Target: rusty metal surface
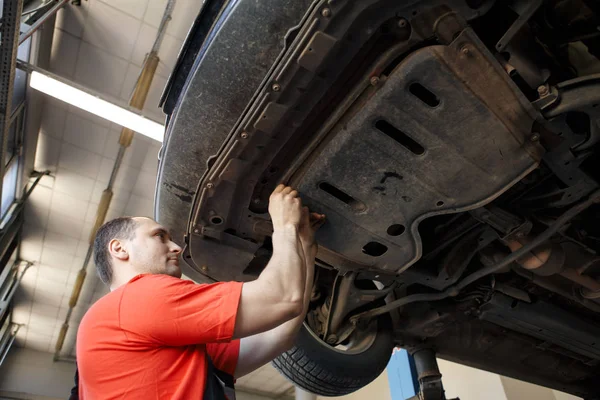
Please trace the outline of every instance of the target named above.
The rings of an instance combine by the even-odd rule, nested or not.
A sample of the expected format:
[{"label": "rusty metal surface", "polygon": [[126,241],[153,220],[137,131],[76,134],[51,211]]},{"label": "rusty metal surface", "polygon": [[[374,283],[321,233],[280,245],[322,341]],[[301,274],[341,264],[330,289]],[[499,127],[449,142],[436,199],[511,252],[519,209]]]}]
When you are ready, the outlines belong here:
[{"label": "rusty metal surface", "polygon": [[[206,255],[204,237],[216,239],[210,246],[236,251],[227,247],[220,238],[247,240],[255,244],[257,250],[264,237],[254,231],[257,221],[266,219],[266,200],[270,185],[286,176],[289,182],[299,187],[308,205],[327,213],[337,232],[323,228],[321,259],[343,270],[370,268],[398,272],[405,269],[417,260],[420,254],[420,239],[415,234],[419,220],[431,215],[456,212],[486,204],[534,167],[541,156],[540,147],[527,139],[536,112],[503,74],[503,70],[470,31],[463,32],[451,45],[425,48],[410,55],[391,76],[374,82],[371,74],[383,72],[386,66],[375,63],[366,77],[367,88],[359,80],[352,107],[341,113],[332,111],[337,120],[323,122],[336,136],[322,139],[329,143],[325,150],[318,148],[302,162],[296,162],[301,142],[315,143],[300,136],[304,131],[303,121],[314,115],[310,107],[320,107],[328,89],[343,72],[322,66],[335,60],[341,65],[351,65],[352,58],[370,39],[362,36],[359,42],[337,46],[332,43],[345,37],[350,29],[359,30],[360,24],[348,25],[364,10],[339,3],[326,18],[317,4],[288,50],[255,97],[254,101],[232,131],[211,168],[202,178],[200,195],[196,197],[190,224],[189,251],[196,270],[199,265],[213,262]],[[392,112],[399,105],[389,104],[406,94],[407,78],[401,76],[411,71],[411,79],[424,79],[446,87],[445,100],[429,115],[416,105],[406,114],[411,106],[407,101],[404,115],[418,131],[407,135],[425,135],[421,160],[409,165],[409,158],[394,160],[403,157],[403,149],[370,127],[380,111]],[[360,196],[354,196],[369,209],[355,208],[359,215],[350,214],[337,199],[323,199],[319,187],[326,173],[332,173],[333,185]],[[431,199],[411,193],[401,193],[396,203],[386,192],[386,184],[393,186],[401,179],[424,190]],[[405,51],[420,39],[418,34],[406,35],[409,25],[397,21],[391,30],[400,42],[398,50]],[[240,255],[238,264],[211,276],[217,279],[243,279],[243,269],[251,255]],[[374,34],[375,27],[385,24],[395,4],[381,0],[381,19],[366,18],[358,20]],[[434,11],[427,20],[434,24],[437,18],[448,20],[447,8],[433,7],[436,2],[428,2]],[[391,240],[384,234],[390,224],[404,225],[406,232]],[[414,210],[402,215],[403,221],[390,222],[388,216],[406,205]],[[303,66],[298,62],[311,50],[326,53]],[[336,152],[358,126],[363,130],[348,142],[347,156]],[[490,185],[465,189],[465,181],[492,181]],[[445,25],[444,35],[449,37],[451,27],[460,28],[462,20],[453,18],[453,23]],[[437,134],[447,125],[454,126],[454,136]],[[434,198],[434,209],[424,209],[426,201]],[[301,95],[310,88],[311,98]],[[422,120],[433,118],[430,127]],[[419,71],[424,68],[434,68],[424,74]],[[272,167],[276,156],[280,167]],[[296,171],[288,170],[289,165],[299,167]],[[220,222],[218,227],[212,223],[214,217]],[[407,14],[415,7],[407,4]],[[411,102],[420,101],[410,94]],[[477,15],[471,9],[464,14]],[[360,3],[366,10],[370,4]],[[399,123],[395,115],[390,121]],[[470,147],[468,154],[459,154]],[[185,197],[196,192],[189,190]]]},{"label": "rusty metal surface", "polygon": [[[426,217],[446,213],[453,213],[479,207],[489,202],[534,168],[541,157],[540,147],[529,140],[533,116],[502,72],[489,60],[487,52],[473,35],[466,31],[450,46],[437,46],[422,49],[410,55],[387,79],[380,89],[370,100],[321,151],[304,176],[294,180],[310,206],[326,214],[330,223],[324,227],[319,238],[321,245],[339,253],[361,265],[400,272],[419,259],[422,250],[417,225]],[[405,132],[426,149],[424,154],[416,155],[376,130],[372,125],[379,119],[384,119]],[[357,212],[333,196],[319,189],[319,182],[330,182],[367,206],[366,212]],[[413,82],[421,82],[441,100],[439,106],[432,108],[424,104],[406,89]],[[363,252],[363,246],[371,241],[383,244],[389,250],[375,258]],[[392,223],[406,226],[406,232],[398,237],[387,235],[386,230]]]},{"label": "rusty metal surface", "polygon": [[[220,30],[205,40],[202,49],[203,59],[197,59],[187,79],[167,128],[167,137],[160,155],[161,159],[155,199],[155,218],[171,230],[174,238],[179,244],[183,244],[192,204],[199,181],[207,168],[207,160],[216,154],[236,121],[242,113],[266,74],[283,49],[282,44],[288,31],[300,22],[312,0],[292,1],[281,1],[266,7],[253,1],[239,0],[229,14],[220,16]],[[190,270],[185,273],[201,281],[206,280],[199,271]],[[212,26],[213,20],[204,23]]]}]

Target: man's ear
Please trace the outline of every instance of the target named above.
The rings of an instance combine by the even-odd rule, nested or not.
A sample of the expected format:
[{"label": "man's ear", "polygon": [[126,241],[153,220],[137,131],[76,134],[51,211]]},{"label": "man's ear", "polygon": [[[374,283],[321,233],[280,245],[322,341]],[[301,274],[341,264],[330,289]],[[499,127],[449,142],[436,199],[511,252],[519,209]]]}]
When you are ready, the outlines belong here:
[{"label": "man's ear", "polygon": [[124,245],[120,240],[116,239],[112,239],[109,243],[108,248],[109,246],[109,251],[111,255],[112,256],[120,260],[124,261],[128,260],[129,256],[128,252]]}]

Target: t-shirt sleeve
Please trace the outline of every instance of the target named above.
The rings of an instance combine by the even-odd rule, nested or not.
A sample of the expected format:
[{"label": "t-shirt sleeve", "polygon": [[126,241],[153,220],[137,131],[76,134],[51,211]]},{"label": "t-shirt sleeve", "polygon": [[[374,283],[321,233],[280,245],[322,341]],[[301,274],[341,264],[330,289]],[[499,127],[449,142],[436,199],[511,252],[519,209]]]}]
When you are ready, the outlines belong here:
[{"label": "t-shirt sleeve", "polygon": [[129,340],[155,343],[161,345],[180,346],[230,341],[233,335],[242,286],[242,282],[232,282],[209,284],[200,284],[164,275],[149,275],[127,285],[124,289],[119,308],[119,322],[121,328]]},{"label": "t-shirt sleeve", "polygon": [[224,343],[210,343],[206,344],[206,349],[216,368],[232,376],[234,376],[239,356],[240,344],[240,340],[237,339],[230,342]]}]

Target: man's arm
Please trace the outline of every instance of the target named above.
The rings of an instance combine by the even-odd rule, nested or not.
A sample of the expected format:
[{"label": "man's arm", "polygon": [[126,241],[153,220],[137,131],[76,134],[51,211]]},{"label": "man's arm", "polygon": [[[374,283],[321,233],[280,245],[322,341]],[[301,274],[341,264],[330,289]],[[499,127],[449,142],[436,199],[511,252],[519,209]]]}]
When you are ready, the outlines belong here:
[{"label": "man's arm", "polygon": [[235,374],[235,378],[241,377],[255,370],[289,349],[293,346],[298,332],[302,325],[309,307],[312,291],[314,277],[315,259],[317,248],[314,238],[314,233],[324,221],[324,215],[313,214],[308,218],[308,210],[304,209],[303,221],[306,221],[301,228],[300,234],[306,269],[306,278],[304,292],[303,309],[301,314],[295,318],[271,330],[255,335],[241,339],[239,355]]},{"label": "man's arm", "polygon": [[304,291],[306,280],[306,272],[304,255],[299,231],[302,214],[302,207],[297,191],[283,185],[279,185],[270,197],[269,211],[273,224],[274,232],[272,237],[273,243],[273,256],[257,280],[243,284],[235,323],[234,338],[243,338],[270,330],[300,315],[304,308]]}]

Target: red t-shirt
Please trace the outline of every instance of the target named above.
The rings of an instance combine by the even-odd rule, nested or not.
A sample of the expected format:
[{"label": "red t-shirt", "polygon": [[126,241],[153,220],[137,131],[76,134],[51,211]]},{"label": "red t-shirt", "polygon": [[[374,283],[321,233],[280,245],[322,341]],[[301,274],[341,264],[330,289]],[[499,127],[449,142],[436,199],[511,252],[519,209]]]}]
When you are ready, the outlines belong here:
[{"label": "red t-shirt", "polygon": [[239,354],[239,340],[231,341],[243,283],[235,282],[208,284],[198,284],[165,275],[146,274],[137,276],[127,283],[97,301],[87,312],[80,324],[77,337],[77,356],[80,386],[79,391],[80,399],[202,399],[206,381],[207,351],[217,369],[233,375]]}]

